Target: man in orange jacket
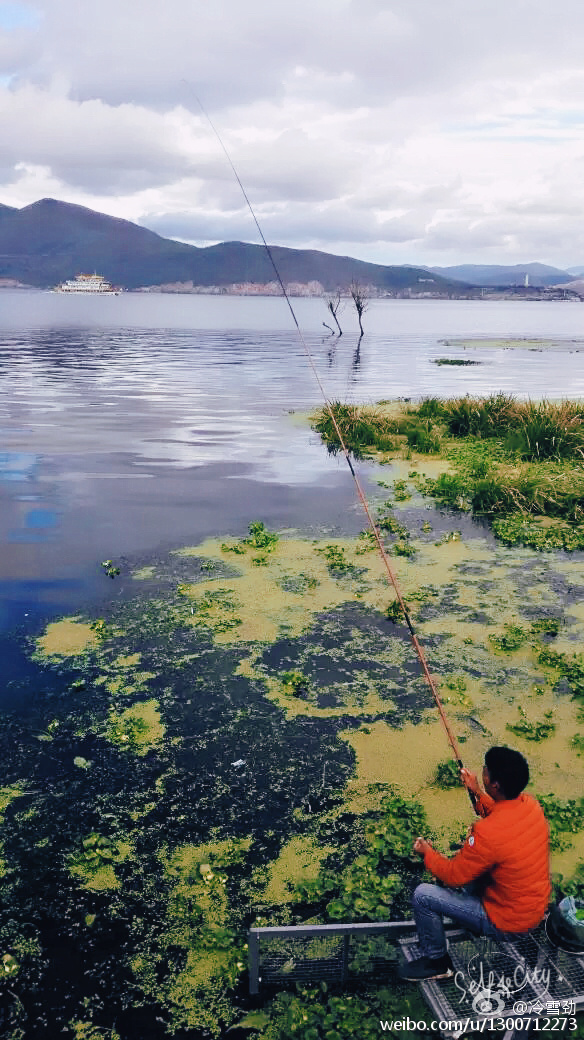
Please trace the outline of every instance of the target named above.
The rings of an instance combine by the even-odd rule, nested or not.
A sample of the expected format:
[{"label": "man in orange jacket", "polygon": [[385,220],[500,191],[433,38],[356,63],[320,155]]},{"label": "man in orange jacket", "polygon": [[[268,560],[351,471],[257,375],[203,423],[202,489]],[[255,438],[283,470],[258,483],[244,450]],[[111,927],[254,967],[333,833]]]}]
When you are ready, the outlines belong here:
[{"label": "man in orange jacket", "polygon": [[[476,797],[476,809],[482,818],[475,822],[463,846],[451,860],[442,856],[422,837],[415,839],[414,850],[423,857],[425,866],[438,880],[451,887],[446,888],[424,883],[416,888],[413,898],[413,909],[422,956],[399,969],[400,978],[412,981],[450,976],[454,970],[447,949],[442,917],[446,915],[476,934],[505,940],[534,928],[542,919],[548,904],[551,889],[549,869],[549,829],[539,803],[523,791],[529,780],[529,766],[521,753],[505,747],[493,747],[486,753],[483,774],[484,792],[480,786],[476,775],[462,768],[461,780]],[[461,886],[466,886],[463,891],[453,891]]]}]

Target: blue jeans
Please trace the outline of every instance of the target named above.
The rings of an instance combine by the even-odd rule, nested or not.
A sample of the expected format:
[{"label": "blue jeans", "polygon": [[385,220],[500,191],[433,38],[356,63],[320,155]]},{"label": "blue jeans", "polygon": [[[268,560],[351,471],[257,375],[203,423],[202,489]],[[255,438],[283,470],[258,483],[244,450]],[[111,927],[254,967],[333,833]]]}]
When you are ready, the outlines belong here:
[{"label": "blue jeans", "polygon": [[421,883],[415,890],[412,902],[420,948],[423,955],[433,959],[442,957],[447,951],[442,915],[452,918],[455,923],[466,927],[475,934],[499,939],[505,941],[515,937],[513,933],[500,930],[489,919],[479,897],[466,891],[443,888],[433,884]]}]

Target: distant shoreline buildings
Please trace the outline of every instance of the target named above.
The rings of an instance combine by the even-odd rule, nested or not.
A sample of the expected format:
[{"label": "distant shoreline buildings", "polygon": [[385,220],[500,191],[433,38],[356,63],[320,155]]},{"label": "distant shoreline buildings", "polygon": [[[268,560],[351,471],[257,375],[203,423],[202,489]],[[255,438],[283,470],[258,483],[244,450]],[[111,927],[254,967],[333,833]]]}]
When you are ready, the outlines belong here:
[{"label": "distant shoreline buildings", "polygon": [[[367,299],[378,299],[511,300],[520,300],[536,302],[584,302],[584,280],[576,287],[554,286],[538,287],[527,284],[511,286],[470,286],[457,289],[429,288],[430,279],[420,279],[420,287],[382,288],[370,285],[363,286]],[[278,297],[283,294],[277,280],[266,283],[239,282],[228,285],[198,285],[190,281],[145,286],[123,291],[136,294],[203,295],[241,297]],[[285,283],[287,295],[294,298],[318,298],[325,299],[336,294],[324,288],[320,282],[313,280],[306,283],[296,282]],[[42,292],[47,291],[12,278],[0,278],[0,290],[16,289]],[[339,289],[341,297],[350,297],[348,286]],[[111,288],[109,294],[119,294],[121,288]],[[102,291],[92,295],[107,295]]]},{"label": "distant shoreline buildings", "polygon": [[[483,299],[487,300],[518,299],[537,301],[563,301],[582,302],[584,298],[584,283],[581,291],[560,286],[544,287],[524,286],[474,287],[446,290],[429,288],[425,283],[424,288],[410,287],[386,289],[368,285],[363,286],[368,299]],[[141,287],[133,291],[143,293],[210,295],[231,296],[277,297],[283,295],[279,282],[259,283],[235,283],[225,286],[204,286],[188,281]],[[306,283],[292,282],[286,284],[286,291],[290,297],[325,298],[333,294],[316,281]],[[348,286],[339,290],[342,297],[350,297]],[[431,279],[423,279],[424,283],[431,282]]]}]

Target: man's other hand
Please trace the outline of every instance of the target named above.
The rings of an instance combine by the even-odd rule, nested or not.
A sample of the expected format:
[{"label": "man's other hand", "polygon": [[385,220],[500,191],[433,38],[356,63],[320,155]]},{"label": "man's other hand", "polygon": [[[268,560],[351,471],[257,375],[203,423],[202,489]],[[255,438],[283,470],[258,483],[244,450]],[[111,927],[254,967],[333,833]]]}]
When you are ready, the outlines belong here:
[{"label": "man's other hand", "polygon": [[429,850],[431,847],[430,843],[425,839],[419,836],[415,841],[413,847],[414,852],[418,853],[420,856],[424,857],[427,850]]},{"label": "man's other hand", "polygon": [[460,775],[462,782],[468,790],[472,792],[476,795],[481,795],[481,790],[477,775],[471,772],[467,769],[463,767],[460,771]]}]

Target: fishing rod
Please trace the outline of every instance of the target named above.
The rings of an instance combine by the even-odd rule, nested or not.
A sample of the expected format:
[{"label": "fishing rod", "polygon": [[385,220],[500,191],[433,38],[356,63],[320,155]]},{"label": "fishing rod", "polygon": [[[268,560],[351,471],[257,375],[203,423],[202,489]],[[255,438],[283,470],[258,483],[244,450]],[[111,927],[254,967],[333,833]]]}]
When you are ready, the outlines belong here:
[{"label": "fishing rod", "polygon": [[[359,499],[366,515],[368,523],[391,584],[394,590],[414,647],[439,714],[446,736],[459,770],[464,768],[459,748],[446,715],[434,680],[429,670],[424,651],[417,636],[397,579],[382,542],[379,528],[375,522],[332,407],[315,364],[312,354],[304,336],[271,249],[265,237],[255,212],[241,179],[221,136],[201,101],[188,82],[188,86],[219,144],[238,184],[254,222],[275,274],[295,327],[322,396],[326,410],[331,420],[342,451],[354,481]],[[474,809],[478,815],[477,796],[467,786],[467,792]]]}]

